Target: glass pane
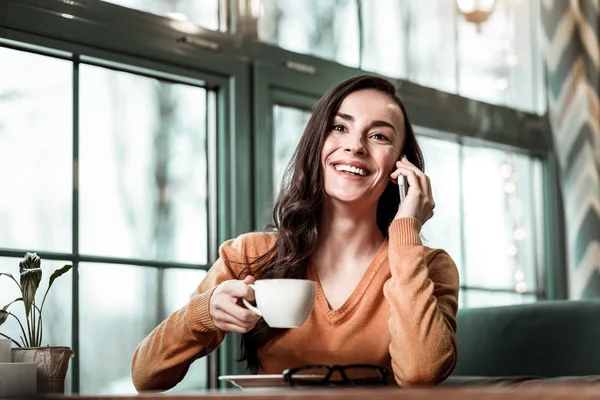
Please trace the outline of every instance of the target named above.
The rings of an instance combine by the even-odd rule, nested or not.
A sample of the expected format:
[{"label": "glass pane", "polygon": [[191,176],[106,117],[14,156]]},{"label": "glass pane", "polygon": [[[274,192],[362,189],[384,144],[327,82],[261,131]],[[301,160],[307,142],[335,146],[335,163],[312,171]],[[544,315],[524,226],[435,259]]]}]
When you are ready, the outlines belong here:
[{"label": "glass pane", "polygon": [[492,149],[464,147],[463,182],[465,253],[466,275],[463,283],[468,286],[502,288],[520,291],[536,291],[537,238],[536,225],[534,219],[536,202],[532,199],[539,198],[540,188],[535,186],[532,164],[534,161],[525,156],[512,154]]},{"label": "glass pane", "polygon": [[539,1],[523,1],[497,0],[495,8],[489,19],[479,26],[469,22],[459,15],[458,20],[459,66],[459,94],[464,96],[496,104],[506,105],[522,109],[543,112],[543,105],[540,101],[539,93],[543,86],[543,78],[539,50],[536,39],[539,16],[535,10],[540,7]]},{"label": "glass pane", "polygon": [[[80,301],[81,393],[90,394],[123,394],[136,393],[130,377],[131,358],[136,347],[143,338],[172,312],[185,305],[194,289],[198,286],[207,272],[200,270],[188,270],[180,269],[158,270],[154,268],[104,264],[82,263],[80,269]],[[195,362],[185,378],[173,391],[206,388],[206,360],[202,359]]]},{"label": "glass pane", "polygon": [[258,21],[258,36],[259,40],[297,53],[308,54],[339,62],[346,65],[355,67],[359,67],[359,29],[357,5],[356,0],[262,0],[260,14]]},{"label": "glass pane", "polygon": [[120,394],[135,393],[130,374],[131,358],[137,345],[159,322],[162,316],[158,310],[158,275],[156,269],[114,265],[81,263],[79,272],[80,288],[80,381],[80,392],[87,394]]},{"label": "glass pane", "polygon": [[457,265],[462,276],[461,234],[459,181],[460,171],[459,165],[460,159],[460,148],[458,144],[442,140],[419,136],[418,140],[425,158],[425,172],[429,176],[436,205],[434,217],[423,226],[422,236],[426,245],[435,248],[440,248],[446,250]]},{"label": "glass pane", "polygon": [[406,34],[404,28],[406,24],[406,7],[411,2],[394,0],[361,0],[362,36],[362,53],[361,68],[386,75],[390,77],[406,77],[406,59],[405,55],[406,43]]},{"label": "glass pane", "polygon": [[407,69],[408,79],[419,84],[450,92],[456,92],[456,47],[454,19],[454,2],[446,0],[429,0],[425,3],[408,0],[403,0],[409,17],[405,27],[405,34],[408,45],[408,65]]},{"label": "glass pane", "polygon": [[81,68],[80,145],[80,247],[82,253],[128,258],[137,258],[199,263],[206,263],[207,231],[207,184],[206,127],[207,110],[205,89],[182,84],[167,83],[154,79],[82,64]]},{"label": "glass pane", "polygon": [[[43,329],[42,334],[42,346],[63,346],[72,347],[72,270],[54,280],[42,310]],[[41,260],[42,279],[36,293],[36,304],[41,307],[44,295],[48,287],[49,279],[54,271],[70,263],[69,261]],[[0,279],[0,307],[3,307],[21,296],[18,286],[9,278],[3,275]],[[0,272],[12,274],[15,279],[19,282],[19,263],[24,258],[16,258],[0,257]],[[19,336],[24,336],[18,323],[15,318],[9,316],[7,320],[0,328],[0,332],[20,342]],[[7,309],[18,317],[27,331],[24,308],[22,302],[16,302]],[[71,362],[65,385],[65,391],[69,394],[71,386]]]},{"label": "glass pane", "polygon": [[518,304],[532,303],[536,301],[535,295],[531,294],[524,294],[505,292],[494,292],[468,289],[470,290],[462,290],[461,295],[466,299],[462,307],[481,307],[500,306]]},{"label": "glass pane", "polygon": [[[162,320],[166,319],[170,313],[186,305],[189,300],[190,296],[204,278],[206,274],[205,270],[182,269],[166,269],[164,273],[163,287],[165,296],[163,302],[163,308],[164,312]],[[192,364],[185,377],[177,386],[168,392],[176,392],[198,390],[206,388],[207,368],[207,363],[205,357],[196,361]]]},{"label": "glass pane", "polygon": [[505,58],[510,47],[509,24],[507,17],[507,4],[503,1],[497,1],[496,7],[487,21],[479,26],[467,21],[460,15],[457,17],[458,28],[459,86],[459,94],[471,98],[497,104],[506,104],[508,81],[507,77],[508,67],[505,62]]},{"label": "glass pane", "polygon": [[306,125],[311,116],[311,112],[291,107],[276,105],[273,107],[274,127],[274,150],[273,167],[274,175],[273,179],[274,197],[277,197],[283,176],[285,171],[298,143]]},{"label": "glass pane", "polygon": [[55,252],[71,252],[72,236],[72,79],[72,64],[68,61],[0,47],[0,149],[0,182],[3,193],[0,198],[0,247],[45,250]]},{"label": "glass pane", "polygon": [[538,0],[522,1],[509,1],[507,8],[507,17],[509,22],[508,35],[508,47],[504,52],[504,62],[507,67],[506,71],[508,83],[507,92],[507,106],[529,111],[533,111],[543,114],[545,110],[545,99],[541,98],[544,94],[545,83],[540,42],[539,38],[540,32],[539,9],[541,5]]},{"label": "glass pane", "polygon": [[[222,0],[171,0],[167,1],[163,0],[103,0],[105,1],[127,7],[144,11],[163,16],[167,16],[173,19],[174,28],[185,31],[189,29],[189,33],[198,33],[189,25],[185,25],[185,22],[191,22],[207,29],[226,31],[228,27],[219,25],[220,17],[219,12],[220,8],[219,3]],[[221,20],[226,20],[225,16],[221,16]],[[225,7],[222,12],[225,12]]]},{"label": "glass pane", "polygon": [[174,268],[164,270],[164,281],[163,286],[165,289],[165,297],[163,302],[163,306],[165,313],[162,319],[164,319],[174,311],[185,305],[189,300],[192,293],[198,286],[204,278],[206,274],[206,270],[190,269],[183,269]]}]

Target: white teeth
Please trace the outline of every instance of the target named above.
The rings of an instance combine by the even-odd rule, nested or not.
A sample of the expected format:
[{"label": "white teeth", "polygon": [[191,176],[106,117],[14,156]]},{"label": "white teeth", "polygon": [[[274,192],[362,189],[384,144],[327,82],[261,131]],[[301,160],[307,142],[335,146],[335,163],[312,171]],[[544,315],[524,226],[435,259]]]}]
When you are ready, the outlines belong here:
[{"label": "white teeth", "polygon": [[334,167],[339,171],[342,171],[349,172],[362,176],[366,176],[366,172],[362,169],[347,165],[341,164],[339,164]]}]

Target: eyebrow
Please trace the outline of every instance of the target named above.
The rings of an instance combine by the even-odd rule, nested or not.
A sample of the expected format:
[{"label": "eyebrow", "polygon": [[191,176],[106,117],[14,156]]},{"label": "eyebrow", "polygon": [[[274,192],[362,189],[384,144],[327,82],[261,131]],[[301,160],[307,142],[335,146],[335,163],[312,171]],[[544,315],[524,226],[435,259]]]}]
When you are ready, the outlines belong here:
[{"label": "eyebrow", "polygon": [[[375,120],[371,122],[370,127],[388,127],[395,131],[396,131],[396,129],[393,124],[389,122],[381,120]],[[335,115],[345,120],[350,122],[354,122],[355,118],[351,115],[339,112]]]}]

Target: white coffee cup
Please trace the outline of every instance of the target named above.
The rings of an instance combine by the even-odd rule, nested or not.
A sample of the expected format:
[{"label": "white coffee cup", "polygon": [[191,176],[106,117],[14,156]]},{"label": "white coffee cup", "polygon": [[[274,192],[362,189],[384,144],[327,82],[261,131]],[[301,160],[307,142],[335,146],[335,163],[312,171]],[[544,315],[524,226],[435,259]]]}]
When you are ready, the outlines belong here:
[{"label": "white coffee cup", "polygon": [[310,280],[294,279],[265,279],[261,280],[257,280],[254,285],[249,285],[255,292],[256,308],[243,298],[243,302],[246,307],[258,315],[262,316],[269,326],[275,328],[294,328],[302,325],[312,310],[315,301],[316,291],[316,282]]}]

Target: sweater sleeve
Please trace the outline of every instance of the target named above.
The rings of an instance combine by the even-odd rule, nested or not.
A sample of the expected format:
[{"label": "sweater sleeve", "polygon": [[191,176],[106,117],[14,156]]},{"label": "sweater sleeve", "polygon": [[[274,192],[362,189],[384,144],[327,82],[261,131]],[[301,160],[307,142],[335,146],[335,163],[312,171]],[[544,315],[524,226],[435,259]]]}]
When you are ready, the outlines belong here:
[{"label": "sweater sleeve", "polygon": [[390,352],[394,375],[397,383],[402,386],[437,383],[448,377],[454,368],[457,360],[456,328],[456,316],[458,305],[459,277],[457,267],[449,255],[444,250],[432,250],[423,246],[419,236],[421,225],[418,220],[411,218],[393,220],[389,230],[389,257],[391,277],[384,286],[384,294],[390,306],[389,328],[390,332]]},{"label": "sweater sleeve", "polygon": [[[237,271],[244,267],[243,261],[247,260],[245,252],[245,244],[244,235],[237,239],[225,242],[220,248],[220,257],[210,269],[204,279],[192,294],[188,303],[180,309],[174,312],[148,335],[137,347],[133,355],[131,371],[133,383],[138,392],[151,390],[162,391],[172,388],[183,379],[193,361],[210,353],[217,348],[224,338],[225,333],[216,328],[209,313],[210,298],[214,290],[221,282],[232,279],[237,279]],[[228,262],[236,259],[242,262]]]}]

